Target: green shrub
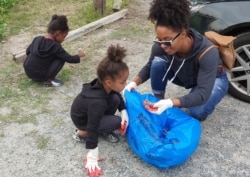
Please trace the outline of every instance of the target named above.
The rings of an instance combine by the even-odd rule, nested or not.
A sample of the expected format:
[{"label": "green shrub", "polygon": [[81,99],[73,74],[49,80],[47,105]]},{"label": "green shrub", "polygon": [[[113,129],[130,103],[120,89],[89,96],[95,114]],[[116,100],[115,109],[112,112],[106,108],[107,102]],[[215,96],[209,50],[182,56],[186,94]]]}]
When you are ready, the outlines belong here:
[{"label": "green shrub", "polygon": [[6,18],[7,13],[8,15],[8,9],[9,9],[15,5],[19,2],[23,1],[27,1],[25,0],[0,0],[0,40],[4,37],[4,33],[6,29],[7,25]]}]

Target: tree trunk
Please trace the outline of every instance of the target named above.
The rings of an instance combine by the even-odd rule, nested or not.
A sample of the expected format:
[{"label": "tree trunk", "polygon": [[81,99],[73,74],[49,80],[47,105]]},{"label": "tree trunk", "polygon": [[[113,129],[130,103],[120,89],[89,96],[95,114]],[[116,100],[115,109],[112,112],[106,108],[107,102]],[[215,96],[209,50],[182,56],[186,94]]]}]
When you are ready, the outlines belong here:
[{"label": "tree trunk", "polygon": [[106,0],[93,0],[94,6],[94,10],[101,13],[103,16],[105,14],[106,10]]}]

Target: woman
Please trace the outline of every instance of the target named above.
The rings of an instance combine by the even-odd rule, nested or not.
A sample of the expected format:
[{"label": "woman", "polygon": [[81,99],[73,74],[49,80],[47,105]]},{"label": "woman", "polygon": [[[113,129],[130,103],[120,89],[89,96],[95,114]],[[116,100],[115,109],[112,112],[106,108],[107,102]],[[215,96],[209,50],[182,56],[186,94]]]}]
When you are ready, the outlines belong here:
[{"label": "woman", "polygon": [[[201,121],[205,120],[214,110],[216,106],[226,94],[228,89],[228,80],[225,70],[222,66],[222,61],[219,55],[218,49],[214,48],[210,50],[199,61],[199,57],[203,51],[213,44],[202,35],[195,30],[188,27],[188,18],[190,14],[190,3],[186,0],[154,0],[151,4],[148,19],[155,23],[156,38],[152,47],[151,55],[147,64],[143,67],[135,78],[126,87],[127,90],[135,89],[139,85],[146,81],[150,78],[152,90],[154,95],[162,100],[153,104],[152,107],[157,108],[150,111],[159,114],[161,114],[166,109],[174,106],[188,108],[192,116]],[[168,99],[164,99],[165,91],[167,84],[172,82],[177,85],[192,90],[187,94],[179,97]]]}]

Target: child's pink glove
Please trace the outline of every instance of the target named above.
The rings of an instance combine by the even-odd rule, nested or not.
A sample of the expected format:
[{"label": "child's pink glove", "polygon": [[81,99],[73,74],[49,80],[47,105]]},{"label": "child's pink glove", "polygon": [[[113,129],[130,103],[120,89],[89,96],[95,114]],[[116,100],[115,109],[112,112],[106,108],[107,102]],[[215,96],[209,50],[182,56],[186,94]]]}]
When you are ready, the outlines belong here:
[{"label": "child's pink glove", "polygon": [[121,127],[119,129],[119,133],[120,131],[121,135],[125,135],[126,133],[127,127],[129,124],[129,118],[126,110],[125,109],[121,111],[121,119],[122,119],[121,123]]},{"label": "child's pink glove", "polygon": [[85,164],[85,168],[88,176],[91,177],[98,177],[103,174],[102,170],[101,169],[98,165],[98,161],[102,161],[105,159],[99,159],[99,155],[98,148],[97,146],[95,149],[90,150],[87,154]]}]

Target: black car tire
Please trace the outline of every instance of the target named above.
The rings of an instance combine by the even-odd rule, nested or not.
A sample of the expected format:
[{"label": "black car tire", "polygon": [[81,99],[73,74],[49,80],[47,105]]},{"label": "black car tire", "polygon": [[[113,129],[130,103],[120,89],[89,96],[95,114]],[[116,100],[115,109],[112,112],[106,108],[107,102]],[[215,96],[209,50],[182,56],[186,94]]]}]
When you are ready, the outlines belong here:
[{"label": "black car tire", "polygon": [[250,81],[250,58],[249,54],[247,55],[246,51],[249,52],[250,50],[250,32],[246,32],[236,36],[237,37],[234,42],[234,44],[236,55],[236,61],[233,69],[232,70],[227,72],[227,73],[229,80],[229,88],[228,92],[234,97],[246,102],[250,103],[250,83],[246,83]]}]

